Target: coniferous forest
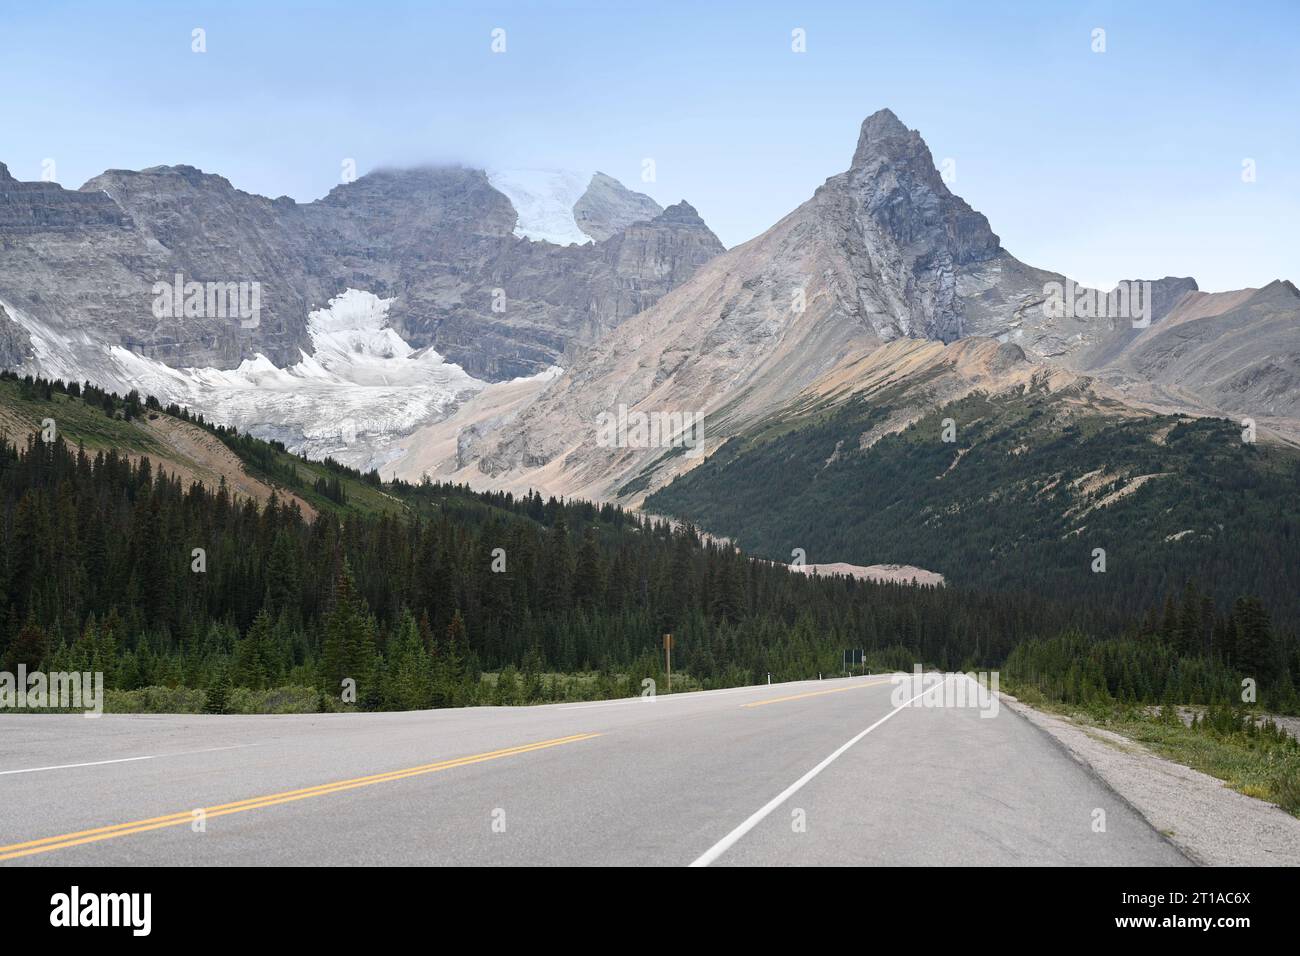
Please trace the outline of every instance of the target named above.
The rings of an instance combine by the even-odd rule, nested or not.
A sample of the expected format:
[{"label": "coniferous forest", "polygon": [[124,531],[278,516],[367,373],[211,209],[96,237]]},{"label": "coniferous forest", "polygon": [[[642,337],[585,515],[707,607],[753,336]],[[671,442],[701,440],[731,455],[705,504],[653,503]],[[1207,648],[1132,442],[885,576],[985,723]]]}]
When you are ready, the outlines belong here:
[{"label": "coniferous forest", "polygon": [[[1000,667],[1065,699],[1104,696],[1133,701],[1232,702],[1245,675],[1258,680],[1261,699],[1278,711],[1294,711],[1300,666],[1295,635],[1274,625],[1263,603],[1247,595],[1225,605],[1192,580],[1140,617],[1122,617],[1108,603],[1012,591],[885,584],[796,574],[679,526],[587,502],[476,492],[453,485],[387,483],[336,464],[297,462],[281,448],[200,422],[180,410],[73,386],[20,381],[24,401],[54,402],[65,416],[92,408],[107,419],[171,413],[216,433],[255,472],[308,495],[319,506],[309,518],[292,495],[259,502],[194,482],[187,485],[143,456],[33,436],[0,446],[0,669],[97,670],[123,707],[150,709],[403,709],[635,695],[648,677],[664,688],[663,633],[674,634],[673,678],[678,689],[839,675],[845,648],[863,648],[870,669]],[[384,508],[358,505],[382,492]]]}]

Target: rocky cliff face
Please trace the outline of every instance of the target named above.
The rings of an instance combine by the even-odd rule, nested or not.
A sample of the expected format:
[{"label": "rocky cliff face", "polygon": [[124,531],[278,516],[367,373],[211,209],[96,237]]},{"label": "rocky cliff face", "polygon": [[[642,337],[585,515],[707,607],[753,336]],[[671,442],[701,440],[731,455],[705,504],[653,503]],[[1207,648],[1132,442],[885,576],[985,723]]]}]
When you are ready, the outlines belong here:
[{"label": "rocky cliff face", "polygon": [[[415,347],[432,346],[474,375],[491,380],[534,374],[560,362],[683,281],[723,247],[697,216],[651,212],[644,200],[605,177],[593,181],[581,201],[602,241],[565,248],[512,235],[518,214],[482,171],[455,167],[379,171],[338,187],[318,202],[299,204],[286,197],[274,200],[236,190],[226,179],[186,166],[105,172],[75,192],[47,183],[18,183],[0,166],[0,300],[27,323],[15,336],[34,328],[69,355],[65,367],[93,373],[105,345],[118,345],[174,366],[230,367],[260,351],[278,365],[291,365],[308,345],[307,314],[350,287],[394,299],[390,315],[394,327]],[[255,324],[202,315],[157,317],[152,286],[179,276],[189,283],[258,283],[261,311]]]},{"label": "rocky cliff face", "polygon": [[[645,415],[702,414],[706,422],[705,451],[804,400],[826,376],[866,375],[869,364],[893,381],[930,374],[910,351],[877,367],[858,358],[907,339],[949,343],[970,338],[1006,345],[998,361],[1017,356],[1033,371],[1048,363],[1043,375],[1107,368],[1106,380],[1119,386],[1177,379],[1195,389],[1194,397],[1167,387],[1147,399],[1161,408],[1176,400],[1199,411],[1235,407],[1244,398],[1287,414],[1297,393],[1295,289],[1275,289],[1252,309],[1195,323],[1174,321],[1181,303],[1196,293],[1193,279],[1168,278],[1150,283],[1149,329],[1135,329],[1131,317],[1049,307],[1049,289],[1068,285],[1064,276],[1023,264],[1003,249],[985,218],[949,191],[922,139],[885,109],[864,121],[849,170],[828,180],[811,198],[761,236],[714,259],[644,312],[625,321],[566,368],[567,372],[505,426],[460,445],[457,462],[459,477],[498,487],[542,487],[553,492],[635,501],[701,460],[669,445],[601,442],[598,422],[620,409]],[[1249,324],[1272,359],[1252,349],[1225,348],[1226,335]],[[917,388],[918,408],[924,405],[925,388]]]},{"label": "rocky cliff face", "polygon": [[1300,437],[1300,291],[1288,281],[1275,281],[1260,289],[1214,294],[1185,289],[1177,302],[1148,327],[1122,339],[1120,347],[1083,357],[1090,370],[1134,399],[1162,408],[1204,412],[1226,412],[1255,419],[1295,441]]},{"label": "rocky cliff face", "polygon": [[988,263],[1001,253],[998,237],[991,231],[987,219],[948,191],[920,134],[907,129],[890,111],[880,111],[864,121],[849,171],[826,182],[814,199],[835,231],[833,238],[849,262],[862,310],[878,333],[885,336],[914,335],[950,341],[968,333],[957,286],[959,272]]},{"label": "rocky cliff face", "polygon": [[[109,195],[96,188],[70,192],[53,183],[21,183],[0,166],[0,298],[10,322],[23,317],[31,327],[48,331],[40,344],[69,369],[78,367],[78,352],[92,368],[96,359],[94,342],[111,341],[152,354],[191,354],[202,361],[236,348],[236,334],[227,323],[199,319],[161,329],[152,314],[152,282],[171,281],[179,265],[171,252],[138,227],[131,215]],[[6,322],[5,337],[21,339],[24,357],[35,355],[28,326],[11,329]],[[7,363],[14,365],[15,354],[7,354]]]},{"label": "rocky cliff face", "polygon": [[30,336],[4,308],[0,305],[0,363],[7,367],[15,367],[21,365],[32,356]]},{"label": "rocky cliff face", "polygon": [[1022,316],[1041,304],[1043,281],[1053,276],[1020,264],[1001,249],[985,218],[947,190],[922,139],[886,110],[865,120],[849,170],[828,180],[809,200],[761,236],[708,262],[687,282],[620,326],[587,352],[537,402],[478,448],[478,469],[493,482],[542,470],[555,487],[612,495],[626,487],[640,491],[692,462],[664,448],[605,448],[594,439],[597,418],[621,406],[648,412],[700,412],[706,416],[710,442],[734,434],[793,399],[847,356],[901,338],[955,339],[970,334],[1011,335]]},{"label": "rocky cliff face", "polygon": [[[312,240],[302,232],[300,208],[290,199],[272,200],[235,189],[227,179],[187,166],[161,166],[138,171],[110,170],[90,180],[75,195],[95,194],[110,200],[128,216],[134,233],[153,255],[146,261],[124,260],[120,265],[137,280],[115,297],[116,320],[95,328],[98,336],[173,366],[227,367],[259,351],[280,364],[297,360],[299,349],[307,346],[305,320],[312,294],[324,292],[311,286],[307,261]],[[246,328],[226,315],[158,319],[153,313],[151,288],[156,281],[173,284],[178,273],[188,282],[258,282],[260,312],[256,328]],[[79,325],[74,304],[56,310],[27,311],[59,327]],[[87,304],[96,302],[95,273],[87,270],[82,298]],[[78,251],[73,249],[55,261],[62,267],[78,268]],[[9,288],[13,276],[0,276],[0,295]]]},{"label": "rocky cliff face", "polygon": [[634,223],[652,220],[663,211],[650,197],[629,190],[614,178],[597,171],[584,194],[575,205],[573,211],[577,224],[582,231],[596,240],[607,239]]},{"label": "rocky cliff face", "polygon": [[63,190],[58,184],[43,182],[20,182],[13,177],[5,164],[0,163],[0,226],[10,235],[32,235],[47,231],[56,231],[99,226],[111,228],[130,228],[131,222],[109,197],[97,192],[76,193]]}]

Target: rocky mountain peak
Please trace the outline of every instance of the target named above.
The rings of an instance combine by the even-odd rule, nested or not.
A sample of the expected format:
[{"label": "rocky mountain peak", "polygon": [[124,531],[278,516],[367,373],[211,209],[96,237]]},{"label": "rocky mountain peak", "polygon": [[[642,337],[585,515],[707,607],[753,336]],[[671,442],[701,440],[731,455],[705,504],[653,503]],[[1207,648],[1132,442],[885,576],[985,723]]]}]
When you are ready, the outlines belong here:
[{"label": "rocky mountain peak", "polygon": [[[947,342],[972,334],[1000,334],[979,313],[988,310],[979,302],[974,316],[969,314],[957,283],[979,273],[974,282],[993,291],[993,298],[1002,299],[996,263],[1007,256],[987,219],[950,191],[920,133],[909,129],[887,108],[864,119],[850,168],[819,187],[809,212],[841,261],[847,261],[850,271],[841,287],[852,290],[850,310],[865,319],[875,333],[887,341],[900,336],[932,338]],[[1033,291],[1033,282],[1021,290],[1017,279],[1016,300]]]},{"label": "rocky mountain peak", "polygon": [[1285,279],[1274,280],[1267,285],[1264,289],[1272,289],[1276,288],[1280,293],[1288,294],[1294,298],[1300,298],[1300,291],[1292,281]]},{"label": "rocky mountain peak", "polygon": [[852,165],[854,169],[870,166],[874,160],[889,158],[912,149],[917,144],[925,148],[919,133],[908,129],[890,109],[881,109],[867,117],[862,123]]},{"label": "rocky mountain peak", "polygon": [[193,165],[179,164],[147,167],[138,171],[122,169],[110,169],[88,181],[81,187],[81,191],[97,191],[106,183],[132,178],[140,178],[159,184],[182,183],[188,186],[200,188],[206,186],[228,189],[234,188],[230,182],[220,175],[207,173]]},{"label": "rocky mountain peak", "polygon": [[872,114],[864,121],[847,179],[861,202],[861,211],[871,218],[894,240],[917,251],[925,261],[950,260],[955,266],[987,260],[1000,252],[1000,240],[992,231],[987,219],[950,191],[920,133],[909,129],[888,109]]},{"label": "rocky mountain peak", "polygon": [[16,180],[12,177],[6,164],[0,161],[0,182],[16,182]]},{"label": "rocky mountain peak", "polygon": [[651,197],[630,190],[612,176],[597,171],[573,207],[574,218],[577,225],[585,234],[598,241],[609,238],[633,223],[653,220],[664,211]]},{"label": "rocky mountain peak", "polygon": [[1194,278],[1167,276],[1157,280],[1123,280],[1120,284],[1132,286],[1150,282],[1151,293],[1150,312],[1150,320],[1157,323],[1174,308],[1182,298],[1189,293],[1199,291],[1199,286]]},{"label": "rocky mountain peak", "polygon": [[173,175],[191,182],[201,181],[207,174],[197,167],[186,164],[179,164],[175,165],[160,165],[146,168],[141,171],[146,174],[167,175]]},{"label": "rocky mountain peak", "polygon": [[693,206],[684,200],[665,208],[660,217],[663,221],[685,225],[700,226],[705,226],[704,221]]}]

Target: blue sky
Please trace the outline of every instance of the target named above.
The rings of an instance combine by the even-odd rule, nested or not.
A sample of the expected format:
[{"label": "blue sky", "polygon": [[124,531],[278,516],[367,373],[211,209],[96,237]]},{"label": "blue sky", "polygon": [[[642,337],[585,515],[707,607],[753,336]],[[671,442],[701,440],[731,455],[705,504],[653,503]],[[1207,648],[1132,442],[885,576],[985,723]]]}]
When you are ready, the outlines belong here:
[{"label": "blue sky", "polygon": [[[0,6],[0,158],[19,179],[38,179],[48,158],[63,185],[76,186],[106,168],[188,163],[221,174],[246,191],[310,201],[339,183],[342,160],[352,157],[362,173],[377,166],[453,160],[482,165],[600,169],[668,204],[686,197],[730,247],[763,231],[849,162],[862,118],[886,105],[925,137],[937,161],[954,160],[954,190],[987,215],[1008,250],[1025,261],[1101,285],[1123,278],[1193,275],[1209,291],[1300,278],[1295,225],[1300,219],[1300,5],[1292,0],[1234,3],[1088,2],[617,3],[324,3],[167,2],[45,3]],[[206,30],[207,53],[191,52],[191,30]],[[806,30],[807,53],[791,52],[791,30]],[[491,53],[491,30],[505,29],[506,53]],[[655,160],[656,182],[640,181],[644,158]],[[1092,52],[1094,28],[1105,29],[1105,53]],[[1242,182],[1242,163],[1254,160],[1255,182]]]}]

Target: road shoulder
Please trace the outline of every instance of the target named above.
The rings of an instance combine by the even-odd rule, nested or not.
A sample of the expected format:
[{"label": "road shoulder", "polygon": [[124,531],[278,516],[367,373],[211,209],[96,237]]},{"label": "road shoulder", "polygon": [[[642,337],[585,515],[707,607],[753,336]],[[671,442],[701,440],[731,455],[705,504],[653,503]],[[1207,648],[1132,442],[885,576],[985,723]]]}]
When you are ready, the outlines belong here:
[{"label": "road shoulder", "polygon": [[1154,754],[1137,741],[1105,729],[1084,725],[1062,716],[1037,710],[1004,693],[1001,701],[1052,738],[1077,761],[1089,768],[1195,863],[1214,866],[1300,866],[1300,820],[1275,805],[1235,791],[1216,778]]}]

